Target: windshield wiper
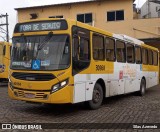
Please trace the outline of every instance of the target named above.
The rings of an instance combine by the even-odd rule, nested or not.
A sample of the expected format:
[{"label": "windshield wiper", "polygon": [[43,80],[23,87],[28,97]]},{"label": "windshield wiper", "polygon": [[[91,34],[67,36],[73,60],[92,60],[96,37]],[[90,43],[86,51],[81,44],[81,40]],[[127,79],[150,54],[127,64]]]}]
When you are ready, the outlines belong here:
[{"label": "windshield wiper", "polygon": [[48,34],[40,44],[39,43],[38,50],[41,50],[47,43],[52,37],[53,36],[53,32],[49,32]]}]

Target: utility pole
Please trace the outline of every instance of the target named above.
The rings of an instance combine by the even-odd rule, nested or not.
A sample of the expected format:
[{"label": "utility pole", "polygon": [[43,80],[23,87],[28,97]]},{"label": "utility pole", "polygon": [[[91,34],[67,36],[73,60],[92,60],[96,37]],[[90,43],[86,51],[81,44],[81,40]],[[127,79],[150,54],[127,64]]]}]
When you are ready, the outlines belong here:
[{"label": "utility pole", "polygon": [[7,12],[4,16],[3,13],[1,16],[0,14],[0,18],[1,18],[5,17],[6,19],[6,23],[2,24],[0,24],[0,28],[2,26],[6,26],[6,39],[8,43],[9,41],[9,33],[8,24],[9,26],[8,19],[8,15]]}]

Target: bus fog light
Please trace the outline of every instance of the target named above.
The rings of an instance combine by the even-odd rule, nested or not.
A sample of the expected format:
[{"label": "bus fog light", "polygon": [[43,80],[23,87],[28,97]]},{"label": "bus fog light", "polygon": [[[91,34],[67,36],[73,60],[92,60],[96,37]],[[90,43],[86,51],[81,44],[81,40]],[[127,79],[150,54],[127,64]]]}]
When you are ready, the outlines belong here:
[{"label": "bus fog light", "polygon": [[17,98],[18,97],[18,93],[16,92],[14,92],[14,94]]}]

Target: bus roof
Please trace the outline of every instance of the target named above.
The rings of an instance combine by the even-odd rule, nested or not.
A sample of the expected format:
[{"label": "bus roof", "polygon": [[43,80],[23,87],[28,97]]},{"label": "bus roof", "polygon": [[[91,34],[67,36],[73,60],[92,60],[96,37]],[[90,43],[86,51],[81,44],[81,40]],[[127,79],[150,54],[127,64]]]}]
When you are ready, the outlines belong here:
[{"label": "bus roof", "polygon": [[125,41],[128,42],[133,43],[139,45],[144,44],[144,42],[135,38],[122,34],[114,34],[114,37]]},{"label": "bus roof", "polygon": [[147,48],[158,51],[159,52],[158,48],[152,47],[154,46],[150,46],[146,44],[142,44],[143,47]]}]

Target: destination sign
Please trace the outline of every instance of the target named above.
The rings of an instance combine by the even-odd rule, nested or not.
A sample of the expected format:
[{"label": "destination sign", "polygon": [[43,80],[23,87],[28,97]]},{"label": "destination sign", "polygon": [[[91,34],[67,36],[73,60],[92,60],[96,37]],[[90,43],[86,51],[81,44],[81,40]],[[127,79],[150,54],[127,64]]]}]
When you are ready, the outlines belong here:
[{"label": "destination sign", "polygon": [[41,31],[56,30],[66,30],[68,27],[67,22],[64,20],[61,20],[57,21],[45,21],[41,22],[43,21],[37,22],[31,22],[27,23],[17,24],[14,31],[15,33],[26,32],[32,32]]}]

